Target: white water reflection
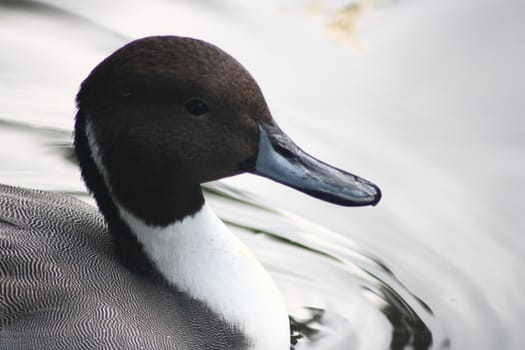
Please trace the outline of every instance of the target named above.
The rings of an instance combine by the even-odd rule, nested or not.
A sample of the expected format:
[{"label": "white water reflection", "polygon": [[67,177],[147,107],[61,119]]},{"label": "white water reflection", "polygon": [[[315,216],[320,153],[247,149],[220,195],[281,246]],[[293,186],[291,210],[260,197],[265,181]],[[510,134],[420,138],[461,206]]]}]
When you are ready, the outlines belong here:
[{"label": "white water reflection", "polygon": [[[322,159],[378,183],[385,194],[378,208],[347,209],[326,204],[251,175],[225,180],[229,185],[255,194],[271,205],[293,212],[348,236],[337,243],[340,251],[359,249],[384,261],[404,285],[433,309],[435,316],[428,315],[408,294],[403,296],[431,328],[437,348],[449,342],[452,349],[520,349],[525,340],[521,327],[525,319],[524,241],[521,237],[525,227],[521,212],[525,205],[525,128],[523,92],[525,49],[521,38],[525,25],[521,18],[525,5],[519,0],[489,1],[384,1],[360,15],[351,31],[350,45],[336,41],[325,31],[338,9],[348,5],[343,1],[313,3],[309,1],[278,2],[204,1],[151,1],[125,0],[77,2],[63,0],[31,1],[0,1],[0,119],[58,128],[67,132],[61,136],[28,135],[11,126],[0,126],[2,138],[0,181],[25,186],[76,191],[82,188],[76,168],[50,155],[40,146],[60,140],[66,142],[74,111],[73,98],[79,84],[93,66],[114,49],[132,38],[153,34],[175,34],[199,37],[215,43],[243,62],[260,83],[277,121],[301,147]],[[375,325],[365,331],[356,330],[350,343],[361,349],[385,349],[384,339],[366,347],[358,335],[371,337],[373,330],[385,328]],[[356,310],[354,315],[374,318],[373,308],[354,293],[345,310]],[[35,162],[25,163],[16,155],[31,151]],[[348,326],[357,329],[360,325],[357,319]],[[292,281],[278,279],[284,287]],[[28,146],[12,150],[12,144]],[[294,293],[287,294],[293,305]],[[333,254],[335,248],[322,247]],[[332,237],[315,243],[331,242]]]}]

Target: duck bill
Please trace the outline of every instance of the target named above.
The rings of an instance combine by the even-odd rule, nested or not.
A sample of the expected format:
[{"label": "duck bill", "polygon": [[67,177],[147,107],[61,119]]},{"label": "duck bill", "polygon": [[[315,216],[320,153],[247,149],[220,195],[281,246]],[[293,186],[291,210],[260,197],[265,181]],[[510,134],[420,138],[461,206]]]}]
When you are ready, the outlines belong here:
[{"label": "duck bill", "polygon": [[381,197],[381,191],[377,186],[370,182],[357,176],[329,165],[309,155],[294,144],[288,136],[276,125],[258,122],[260,134],[259,149],[256,158],[244,165],[242,170],[265,177],[303,192],[314,197],[343,206],[357,206],[376,205]]}]

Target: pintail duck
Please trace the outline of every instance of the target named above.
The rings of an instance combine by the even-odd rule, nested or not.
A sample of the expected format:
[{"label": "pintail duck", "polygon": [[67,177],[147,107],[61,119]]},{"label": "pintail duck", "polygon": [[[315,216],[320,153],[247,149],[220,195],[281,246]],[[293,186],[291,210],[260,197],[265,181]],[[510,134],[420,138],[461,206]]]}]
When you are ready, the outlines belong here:
[{"label": "pintail duck", "polygon": [[102,215],[93,207],[66,195],[0,185],[0,348],[9,350],[52,349],[249,350],[289,350],[290,330],[287,310],[273,281],[251,252],[231,233],[206,204],[200,187],[202,183],[246,172],[263,176],[323,200],[346,206],[374,205],[380,200],[380,190],[372,183],[313,158],[298,148],[276,124],[254,79],[236,60],[215,46],[200,40],[171,36],[159,36],[136,40],[119,49],[97,66],[83,83],[77,97],[78,108],[73,142],[85,183],[94,196]]}]

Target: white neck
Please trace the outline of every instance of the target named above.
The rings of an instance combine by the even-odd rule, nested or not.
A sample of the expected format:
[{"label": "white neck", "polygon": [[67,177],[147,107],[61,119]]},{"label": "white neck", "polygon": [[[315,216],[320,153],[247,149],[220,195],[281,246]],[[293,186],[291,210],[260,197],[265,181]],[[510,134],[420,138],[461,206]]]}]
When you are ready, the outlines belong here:
[{"label": "white neck", "polygon": [[210,309],[241,330],[248,338],[254,350],[290,350],[290,336],[288,314],[275,284],[248,248],[231,232],[226,227],[206,204],[202,209],[193,216],[165,227],[154,227],[148,225],[121,207],[119,209],[122,219],[127,223],[142,245],[146,253],[166,279],[180,290],[205,303]]}]

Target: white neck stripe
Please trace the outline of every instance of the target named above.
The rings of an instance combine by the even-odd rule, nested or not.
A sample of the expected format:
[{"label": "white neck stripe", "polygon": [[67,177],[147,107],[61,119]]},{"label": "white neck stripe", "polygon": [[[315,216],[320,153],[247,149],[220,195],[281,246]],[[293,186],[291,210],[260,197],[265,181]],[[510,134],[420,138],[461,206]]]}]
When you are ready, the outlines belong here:
[{"label": "white neck stripe", "polygon": [[154,227],[146,224],[121,207],[119,209],[122,219],[127,223],[142,245],[146,254],[154,263],[164,277],[181,291],[203,302],[213,311],[218,314],[225,320],[242,331],[254,345],[253,350],[289,350],[290,336],[287,312],[275,284],[254,256],[240,240],[228,230],[222,222],[211,210],[208,206],[204,205],[202,209],[194,215],[165,227]]},{"label": "white neck stripe", "polygon": [[98,169],[102,176],[107,188],[111,193],[111,188],[109,185],[109,175],[106,168],[103,164],[102,158],[99,146],[97,142],[96,143],[95,133],[93,129],[93,125],[89,119],[88,115],[84,116],[85,120],[85,133],[90,151],[91,157],[94,162],[97,169]]}]

